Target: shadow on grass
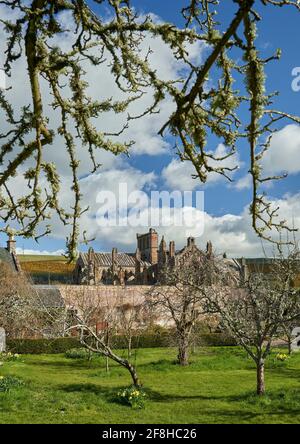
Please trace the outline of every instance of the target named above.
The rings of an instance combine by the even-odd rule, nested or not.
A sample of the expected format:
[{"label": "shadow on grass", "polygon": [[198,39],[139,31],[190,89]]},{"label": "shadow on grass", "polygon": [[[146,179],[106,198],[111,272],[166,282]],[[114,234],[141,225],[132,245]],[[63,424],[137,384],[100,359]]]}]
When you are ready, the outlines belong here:
[{"label": "shadow on grass", "polygon": [[90,393],[108,398],[118,390],[118,389],[106,387],[100,385],[89,383],[78,383],[76,384],[69,384],[57,385],[57,388],[67,393],[75,393],[73,392],[82,393]]},{"label": "shadow on grass", "polygon": [[[221,395],[217,396],[197,394],[189,395],[164,393],[145,387],[145,391],[150,402],[161,404],[161,408],[165,407],[169,404],[185,401],[202,401],[213,402],[202,409],[201,413],[204,417],[211,416],[214,421],[218,418],[222,418],[222,422],[229,423],[235,423],[259,421],[259,419],[262,415],[266,415],[270,417],[277,416],[279,412],[283,415],[289,415],[295,419],[295,415],[300,415],[300,401],[299,394],[296,390],[282,391],[270,391],[265,397],[258,397],[253,391],[249,391],[242,394],[234,395]],[[120,401],[116,394],[125,386],[109,387],[97,384],[85,383],[58,385],[58,389],[67,393],[92,394],[102,398],[105,402],[125,407],[131,408]],[[222,401],[225,405],[221,406]]]},{"label": "shadow on grass", "polygon": [[104,361],[100,359],[96,361],[97,360],[87,361],[89,360],[77,359],[68,360],[64,359],[58,360],[47,360],[43,361],[37,360],[31,360],[27,363],[34,366],[42,367],[57,368],[61,369],[63,368],[67,370],[74,369],[74,368],[82,370],[97,369],[104,367]]},{"label": "shadow on grass", "polygon": [[56,387],[66,393],[92,394],[102,398],[106,402],[115,404],[125,406],[130,408],[130,406],[125,404],[118,398],[117,394],[120,390],[124,388],[124,386],[114,387],[110,387],[104,386],[88,383],[83,384],[79,383],[80,384],[75,384],[61,385]]}]

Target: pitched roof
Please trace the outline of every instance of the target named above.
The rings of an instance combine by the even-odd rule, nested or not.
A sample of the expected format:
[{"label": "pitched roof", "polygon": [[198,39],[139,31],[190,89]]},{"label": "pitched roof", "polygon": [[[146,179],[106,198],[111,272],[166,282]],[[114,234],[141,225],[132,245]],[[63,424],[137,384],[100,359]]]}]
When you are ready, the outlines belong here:
[{"label": "pitched roof", "polygon": [[13,255],[11,253],[10,254],[6,248],[0,247],[0,262],[2,261],[7,263],[11,265],[12,266],[14,270],[18,271],[18,268],[15,260],[14,259]]},{"label": "pitched roof", "polygon": [[[125,267],[129,267],[134,268],[135,266],[135,259],[133,254],[123,253],[116,253],[116,261],[118,266]],[[95,264],[98,266],[103,267],[111,267],[112,265],[112,254],[110,253],[100,253],[94,252],[93,255],[95,260]],[[88,253],[80,253],[80,257],[85,265],[88,265],[89,255]]]}]

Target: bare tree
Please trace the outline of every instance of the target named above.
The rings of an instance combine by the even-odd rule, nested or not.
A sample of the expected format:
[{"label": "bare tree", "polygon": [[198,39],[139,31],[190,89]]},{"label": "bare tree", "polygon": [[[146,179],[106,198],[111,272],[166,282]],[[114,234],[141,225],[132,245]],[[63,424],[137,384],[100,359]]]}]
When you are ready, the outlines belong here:
[{"label": "bare tree", "polygon": [[140,382],[134,365],[128,360],[121,357],[114,350],[113,336],[120,333],[118,310],[122,303],[118,298],[108,297],[95,286],[92,290],[84,286],[75,288],[73,292],[69,290],[66,296],[53,301],[53,294],[48,295],[44,292],[34,287],[23,273],[15,273],[9,264],[0,262],[0,325],[4,327],[10,337],[14,338],[47,336],[48,337],[63,337],[69,335],[79,336],[81,344],[90,351],[106,357],[106,365],[108,370],[108,359],[112,360],[128,370],[131,376],[134,385],[139,386]]},{"label": "bare tree", "polygon": [[129,360],[119,356],[115,350],[112,339],[115,334],[119,333],[118,310],[120,306],[121,302],[118,298],[107,297],[96,286],[92,289],[87,289],[83,286],[76,290],[75,294],[69,294],[65,299],[68,314],[66,322],[67,326],[66,331],[75,334],[79,334],[81,344],[90,351],[104,356],[107,360],[107,366],[109,359],[115,362],[128,370],[131,376],[133,384],[140,387],[140,381],[135,367]]},{"label": "bare tree", "polygon": [[31,304],[32,300],[32,289],[29,281],[23,273],[17,273],[13,270],[11,265],[5,262],[0,262],[0,325],[4,327],[9,337],[15,338],[34,334],[34,330],[37,325],[37,319],[32,312],[32,308]]},{"label": "bare tree", "polygon": [[278,337],[280,329],[298,317],[300,313],[300,298],[298,288],[293,285],[299,272],[299,252],[296,247],[287,257],[280,256],[271,260],[267,271],[255,270],[247,276],[240,276],[236,273],[232,273],[222,261],[211,258],[206,262],[204,269],[211,281],[211,286],[200,286],[196,285],[195,290],[202,294],[202,306],[207,313],[219,315],[221,326],[227,329],[255,362],[257,371],[257,394],[262,396],[265,392],[265,382],[264,378],[265,362],[271,351],[274,339]]},{"label": "bare tree", "polygon": [[47,294],[40,289],[33,286],[29,277],[24,272],[15,272],[10,263],[0,262],[0,325],[4,327],[10,338],[38,337],[42,336],[53,337],[60,335],[63,330],[63,324],[59,325],[58,319],[61,319],[61,314],[64,310],[64,305],[62,299],[57,297],[55,290],[50,291],[51,295]]},{"label": "bare tree", "polygon": [[199,258],[199,254],[191,254],[189,259],[179,264],[166,264],[160,272],[159,283],[154,285],[149,292],[147,299],[147,304],[156,314],[157,318],[163,320],[169,326],[175,326],[175,341],[178,348],[178,353],[177,360],[180,365],[185,366],[189,364],[189,350],[194,340],[193,331],[195,324],[203,312],[201,304],[202,296],[201,292],[194,290],[200,283],[204,276],[200,271],[204,258]]},{"label": "bare tree", "polygon": [[146,317],[145,308],[143,304],[137,305],[131,302],[131,303],[122,304],[118,311],[118,317],[119,321],[118,323],[121,334],[125,337],[127,345],[127,350],[128,360],[132,354],[132,345],[133,338],[137,338],[143,329],[144,329],[147,322]]}]

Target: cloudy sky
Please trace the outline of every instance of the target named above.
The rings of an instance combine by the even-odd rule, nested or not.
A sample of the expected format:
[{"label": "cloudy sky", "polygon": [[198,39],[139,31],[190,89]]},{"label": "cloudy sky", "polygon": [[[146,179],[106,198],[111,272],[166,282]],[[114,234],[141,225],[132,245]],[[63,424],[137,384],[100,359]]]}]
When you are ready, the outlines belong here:
[{"label": "cloudy sky", "polygon": [[[81,226],[90,237],[95,237],[94,248],[100,251],[109,251],[114,246],[125,251],[134,251],[136,243],[136,233],[148,230],[149,226],[141,227],[130,226],[102,227],[98,225],[96,215],[101,203],[100,191],[106,190],[118,194],[121,184],[126,184],[128,192],[144,191],[149,197],[152,191],[204,191],[204,209],[192,212],[188,207],[184,209],[186,220],[191,221],[192,216],[196,217],[194,226],[190,228],[171,225],[156,228],[160,234],[165,234],[168,240],[175,240],[178,248],[183,246],[186,236],[191,233],[197,237],[197,243],[201,248],[210,239],[219,253],[226,251],[229,256],[262,256],[262,247],[251,227],[248,209],[251,197],[250,181],[247,172],[249,168],[247,144],[242,141],[236,156],[228,159],[228,166],[239,166],[238,170],[232,176],[234,182],[230,183],[218,175],[212,175],[205,186],[191,177],[194,173],[192,164],[180,162],[174,150],[174,141],[171,137],[161,138],[157,133],[172,111],[174,105],[166,98],[159,113],[134,122],[122,136],[125,140],[135,140],[135,144],[131,149],[129,158],[124,156],[115,157],[105,152],[98,152],[98,159],[103,165],[96,174],[86,174],[90,167],[87,157],[82,152],[80,168],[82,193],[84,197],[83,204],[91,209],[82,216]],[[280,95],[276,102],[276,107],[297,115],[300,102],[300,93],[292,90],[292,70],[300,64],[298,44],[295,38],[298,32],[299,15],[291,8],[268,8],[268,14],[259,30],[259,47],[266,57],[273,54],[278,47],[282,48],[282,59],[268,66],[268,91],[278,90]],[[290,124],[283,127],[273,138],[270,149],[263,162],[266,172],[271,175],[286,172],[290,175],[283,181],[273,183],[267,190],[270,200],[280,207],[280,217],[300,228],[300,126]],[[182,65],[175,62],[169,49],[164,46],[160,40],[147,37],[141,46],[141,52],[152,48],[151,63],[162,79],[176,79],[182,71]],[[179,0],[137,0],[133,3],[140,15],[152,14],[154,19],[171,22],[182,25],[179,11],[186,2]],[[17,239],[19,251],[45,253],[63,251],[67,232],[54,217],[52,221],[54,234],[40,240],[38,245],[32,240]],[[46,150],[45,157],[54,160],[63,179],[63,190],[60,201],[67,205],[71,204],[71,179],[65,154],[61,147],[62,142],[57,136],[53,145]],[[99,72],[87,67],[87,79],[91,96],[102,98],[116,96],[117,92],[108,68],[103,67],[100,76]],[[25,64],[22,58],[16,64],[10,99],[16,108],[30,101],[28,85],[25,75]],[[115,131],[122,126],[122,115],[115,117],[108,114],[96,124],[99,130]],[[191,59],[201,62],[208,49],[195,44],[189,50]],[[209,140],[210,150],[221,156],[226,152],[226,146],[214,140]],[[138,114],[151,102],[147,94],[142,100],[132,105],[131,111]],[[22,190],[22,171],[14,180],[15,194]],[[55,124],[57,117],[49,106],[48,114],[51,122]],[[222,20],[228,21],[232,12],[228,7],[223,13]],[[0,5],[0,16],[8,17],[9,12]],[[141,217],[147,216],[146,203],[141,205]],[[3,51],[4,35],[0,32],[0,51]],[[49,91],[44,86],[44,96],[50,103]],[[278,32],[283,23],[289,23],[284,32]],[[168,221],[169,215],[163,212],[163,221]],[[245,114],[241,118],[248,122],[249,117]],[[58,43],[63,46],[69,43],[63,40]],[[4,60],[1,53],[0,63]],[[6,241],[2,235],[1,242]],[[78,145],[79,156],[81,149]]]}]

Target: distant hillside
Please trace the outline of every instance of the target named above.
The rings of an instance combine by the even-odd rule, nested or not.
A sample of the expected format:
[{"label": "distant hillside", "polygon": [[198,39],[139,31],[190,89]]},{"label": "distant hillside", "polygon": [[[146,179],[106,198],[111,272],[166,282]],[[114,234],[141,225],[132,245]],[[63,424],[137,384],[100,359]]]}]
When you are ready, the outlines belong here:
[{"label": "distant hillside", "polygon": [[75,263],[70,264],[66,258],[62,256],[40,255],[18,255],[19,262],[23,271],[29,274],[34,283],[39,284],[72,283],[72,274],[75,267]]},{"label": "distant hillside", "polygon": [[40,262],[49,261],[55,261],[66,262],[66,258],[64,256],[46,255],[35,255],[19,254],[18,257],[19,261],[22,262],[31,262],[42,261]]}]

